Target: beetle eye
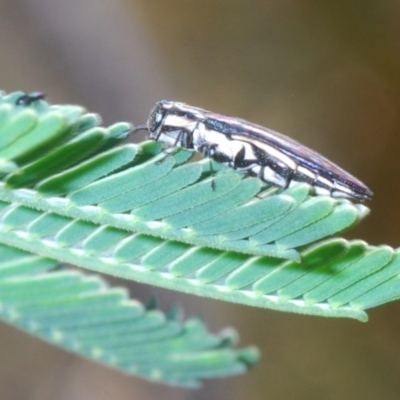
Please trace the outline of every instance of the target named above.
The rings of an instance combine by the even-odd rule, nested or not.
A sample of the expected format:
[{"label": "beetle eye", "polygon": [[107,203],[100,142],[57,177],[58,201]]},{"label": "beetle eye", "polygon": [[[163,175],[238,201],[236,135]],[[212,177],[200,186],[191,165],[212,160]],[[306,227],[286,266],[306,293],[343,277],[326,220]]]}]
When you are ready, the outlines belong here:
[{"label": "beetle eye", "polygon": [[150,134],[155,132],[160,126],[164,118],[166,112],[161,106],[157,106],[150,115],[148,125],[150,133]]}]

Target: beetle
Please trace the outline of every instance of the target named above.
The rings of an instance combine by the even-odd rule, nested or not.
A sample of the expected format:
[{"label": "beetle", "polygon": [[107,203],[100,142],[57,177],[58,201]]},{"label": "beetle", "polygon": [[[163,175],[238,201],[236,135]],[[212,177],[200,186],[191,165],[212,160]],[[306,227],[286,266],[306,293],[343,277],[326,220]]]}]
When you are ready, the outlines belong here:
[{"label": "beetle", "polygon": [[198,152],[205,156],[232,168],[244,172],[249,175],[257,177],[266,183],[283,188],[287,188],[302,182],[308,183],[313,187],[317,195],[326,195],[337,198],[347,198],[362,201],[369,200],[373,194],[371,190],[359,180],[323,156],[285,135],[241,119],[218,114],[182,103],[173,101],[162,100],[157,102],[150,114],[146,125],[139,126],[133,131],[148,130],[150,139],[158,141],[167,146],[179,147]]},{"label": "beetle", "polygon": [[19,97],[16,101],[16,105],[28,106],[35,102],[39,100],[44,100],[46,96],[45,93],[41,92],[30,92],[32,93],[27,93]]}]

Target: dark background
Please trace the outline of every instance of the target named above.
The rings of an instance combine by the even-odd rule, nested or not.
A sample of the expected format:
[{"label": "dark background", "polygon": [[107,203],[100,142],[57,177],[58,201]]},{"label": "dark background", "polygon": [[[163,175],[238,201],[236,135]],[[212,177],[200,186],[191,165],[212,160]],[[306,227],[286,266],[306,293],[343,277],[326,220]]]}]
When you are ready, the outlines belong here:
[{"label": "dark background", "polygon": [[[1,0],[0,5],[0,87],[5,90],[45,91],[53,102],[79,103],[102,115],[106,124],[122,120],[143,124],[153,104],[163,98],[182,101],[218,112],[245,118],[284,133],[312,147],[360,178],[375,192],[369,217],[355,229],[345,234],[346,238],[361,238],[372,244],[388,244],[395,247],[400,243],[398,205],[400,198],[399,178],[400,162],[398,155],[400,120],[400,2],[393,0],[321,1],[291,0],[162,0]],[[400,308],[397,302],[370,311],[370,323],[302,316],[224,303],[143,286],[130,284],[132,296],[143,300],[152,292],[158,293],[163,309],[175,301],[184,304],[187,314],[202,314],[214,332],[230,324],[239,330],[243,345],[254,344],[260,347],[263,358],[258,368],[243,376],[209,382],[200,390],[194,392],[152,384],[126,376],[59,350],[4,324],[0,324],[0,399],[6,400],[199,399],[365,399],[398,399],[400,394]]]}]

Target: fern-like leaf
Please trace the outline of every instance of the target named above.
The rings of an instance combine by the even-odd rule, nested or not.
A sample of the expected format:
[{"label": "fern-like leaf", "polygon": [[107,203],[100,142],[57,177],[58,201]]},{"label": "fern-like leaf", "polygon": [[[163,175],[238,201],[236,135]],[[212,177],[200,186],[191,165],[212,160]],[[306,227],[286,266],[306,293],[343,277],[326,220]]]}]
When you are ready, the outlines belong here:
[{"label": "fern-like leaf", "polygon": [[179,314],[170,312],[164,313],[154,308],[146,308],[137,301],[130,300],[125,289],[108,287],[100,277],[87,276],[77,271],[63,270],[57,261],[31,254],[21,250],[0,245],[0,318],[51,343],[130,374],[141,376],[151,380],[182,386],[195,387],[206,378],[242,373],[258,359],[257,352],[253,347],[235,351],[232,347],[236,339],[235,331],[227,330],[218,335],[210,334],[202,322],[194,317],[184,322],[180,321]]},{"label": "fern-like leaf", "polygon": [[256,306],[314,315],[368,319],[364,310],[400,298],[397,280],[400,266],[398,252],[387,246],[375,247],[360,241],[349,241],[331,236],[358,223],[369,211],[365,206],[348,201],[313,195],[310,187],[304,184],[284,190],[263,185],[260,181],[221,167],[207,160],[189,163],[189,151],[177,150],[166,157],[158,143],[146,142],[137,145],[120,143],[130,134],[131,124],[121,123],[105,128],[99,126],[99,118],[75,106],[50,106],[44,101],[33,102],[29,107],[15,105],[20,92],[0,97],[0,202],[0,242],[44,257],[125,278],[208,297]]}]

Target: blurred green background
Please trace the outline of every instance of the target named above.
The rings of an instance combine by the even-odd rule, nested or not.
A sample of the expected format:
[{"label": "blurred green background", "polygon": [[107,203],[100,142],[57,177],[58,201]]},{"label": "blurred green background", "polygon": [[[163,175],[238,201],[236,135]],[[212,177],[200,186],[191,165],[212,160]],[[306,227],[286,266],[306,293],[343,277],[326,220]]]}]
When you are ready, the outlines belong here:
[{"label": "blurred green background", "polygon": [[[312,1],[302,0],[191,0],[1,0],[0,5],[0,87],[4,90],[45,91],[52,102],[79,103],[102,115],[106,124],[121,120],[143,124],[153,104],[163,98],[182,101],[218,112],[244,118],[284,133],[314,148],[365,182],[375,193],[368,219],[347,234],[346,238],[362,238],[373,244],[388,244],[395,247],[400,243],[399,181],[400,107],[400,2],[395,0]],[[230,324],[239,330],[242,345],[254,344],[260,347],[263,358],[257,369],[237,378],[211,381],[195,392],[157,385],[123,375],[49,346],[4,324],[0,324],[0,399],[4,400],[201,399],[305,399],[400,399],[400,303],[393,303],[371,311],[369,323],[301,316],[228,304],[124,282],[130,287],[133,296],[143,300],[151,293],[158,294],[162,309],[175,302],[185,304],[186,314],[202,314],[214,332]]]}]

